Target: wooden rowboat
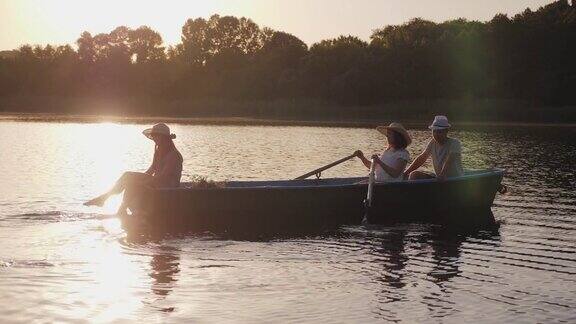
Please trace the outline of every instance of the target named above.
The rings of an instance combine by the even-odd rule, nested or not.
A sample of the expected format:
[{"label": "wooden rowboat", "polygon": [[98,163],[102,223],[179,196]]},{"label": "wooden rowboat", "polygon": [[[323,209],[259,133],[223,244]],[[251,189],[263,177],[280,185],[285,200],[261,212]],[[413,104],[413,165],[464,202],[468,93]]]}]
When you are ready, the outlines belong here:
[{"label": "wooden rowboat", "polygon": [[[339,178],[269,181],[227,181],[224,187],[196,188],[184,183],[179,188],[163,189],[150,189],[142,191],[142,208],[135,214],[121,218],[126,229],[142,223],[155,229],[206,230],[220,230],[237,229],[256,230],[276,228],[297,230],[309,226],[360,224],[365,211],[363,202],[367,192],[367,178]],[[431,180],[419,180],[394,183],[375,183],[368,222],[375,224],[394,222],[420,222],[468,224],[489,223],[494,221],[490,208],[497,192],[502,188],[503,169],[466,171],[464,176],[443,181]]]}]

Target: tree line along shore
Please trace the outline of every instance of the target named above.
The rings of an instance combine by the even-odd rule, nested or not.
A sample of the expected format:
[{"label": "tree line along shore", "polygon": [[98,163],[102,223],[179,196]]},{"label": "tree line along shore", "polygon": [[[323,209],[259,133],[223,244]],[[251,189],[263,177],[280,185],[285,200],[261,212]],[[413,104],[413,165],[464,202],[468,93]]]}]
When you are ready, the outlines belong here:
[{"label": "tree line along shore", "polygon": [[182,28],[181,43],[165,48],[160,34],[145,25],[135,29],[119,26],[109,33],[93,34],[82,32],[75,45],[21,46],[18,50],[0,52],[0,113],[49,113],[79,115],[154,116],[208,118],[231,118],[314,121],[424,120],[440,112],[458,121],[482,123],[487,121],[547,123],[576,123],[576,4],[560,0],[534,11],[528,9],[511,17],[501,14],[486,22],[459,19],[436,23],[417,18],[401,25],[387,26],[374,30],[368,42],[353,36],[342,36],[313,44],[309,47],[294,35],[259,26],[248,18],[216,15],[187,20]]}]

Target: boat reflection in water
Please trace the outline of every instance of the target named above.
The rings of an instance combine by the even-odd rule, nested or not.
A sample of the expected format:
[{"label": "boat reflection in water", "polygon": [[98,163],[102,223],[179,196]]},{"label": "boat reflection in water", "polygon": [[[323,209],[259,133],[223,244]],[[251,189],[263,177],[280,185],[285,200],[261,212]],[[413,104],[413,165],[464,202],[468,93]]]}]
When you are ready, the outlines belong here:
[{"label": "boat reflection in water", "polygon": [[[462,250],[474,250],[474,242],[487,242],[493,246],[500,243],[499,224],[479,229],[466,229],[425,224],[402,224],[393,226],[373,226],[367,231],[352,230],[353,234],[350,240],[355,241],[363,240],[372,255],[372,263],[365,266],[366,270],[375,275],[375,279],[382,283],[381,289],[376,292],[378,303],[377,316],[388,321],[401,321],[405,316],[403,307],[413,307],[415,301],[420,300],[421,307],[414,311],[417,317],[426,318],[445,317],[454,311],[455,294],[461,293],[456,285],[451,284],[451,280],[461,280],[461,266],[468,266],[462,259]],[[465,249],[462,244],[468,244]]]},{"label": "boat reflection in water", "polygon": [[148,275],[151,280],[150,285],[151,295],[142,302],[156,311],[168,313],[172,312],[176,309],[166,301],[167,298],[177,285],[178,277],[180,272],[181,252],[178,248],[167,244],[169,237],[169,233],[166,233],[162,236],[143,235],[143,233],[129,233],[121,242],[129,255],[137,251],[140,256],[149,258],[149,266]]},{"label": "boat reflection in water", "polygon": [[177,274],[180,272],[179,265],[180,258],[176,249],[166,247],[162,247],[157,253],[153,255],[150,262],[152,270],[149,275],[153,279],[152,290],[157,296],[167,296],[170,292],[175,283]]},{"label": "boat reflection in water", "polygon": [[[262,260],[227,247],[238,246],[270,247],[272,251],[261,250],[262,255],[269,255],[271,264],[279,257],[270,243],[277,245],[290,244],[298,251],[298,246],[317,245],[318,253],[326,253],[335,259],[341,271],[352,271],[368,282],[381,284],[371,285],[371,299],[377,301],[373,310],[378,318],[394,321],[402,319],[405,314],[398,308],[408,304],[414,306],[416,300],[420,300],[418,311],[422,318],[450,315],[451,305],[462,291],[451,282],[462,279],[462,273],[469,271],[470,256],[463,257],[463,251],[480,250],[485,243],[494,246],[500,244],[499,225],[474,229],[418,223],[406,223],[389,225],[346,226],[327,231],[309,228],[302,232],[287,231],[262,233],[231,231],[215,234],[204,233],[203,243],[198,245],[198,234],[182,235],[167,235],[164,240],[157,237],[148,242],[140,235],[140,243],[151,251],[150,266],[151,308],[166,313],[187,311],[171,303],[169,296],[174,290],[193,285],[185,290],[192,300],[216,298],[210,294],[218,294],[220,290],[210,292],[203,290],[207,278],[223,280],[221,289],[231,284],[231,278],[219,276],[224,266],[231,267],[238,262],[250,270],[250,265],[261,264]],[[207,245],[221,247],[217,255],[206,255],[205,250]],[[182,267],[182,262],[188,266]]]}]

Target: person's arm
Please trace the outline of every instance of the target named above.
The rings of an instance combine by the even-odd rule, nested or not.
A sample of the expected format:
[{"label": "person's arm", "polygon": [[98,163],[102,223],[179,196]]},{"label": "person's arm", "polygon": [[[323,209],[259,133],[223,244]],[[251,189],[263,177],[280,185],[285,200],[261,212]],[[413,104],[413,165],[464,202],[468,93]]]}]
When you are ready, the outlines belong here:
[{"label": "person's arm", "polygon": [[393,178],[395,178],[399,177],[402,173],[408,162],[409,161],[407,161],[403,159],[397,159],[397,165],[398,166],[394,167],[389,166],[382,161],[381,161],[377,155],[373,155],[372,158],[375,158],[375,162],[389,175]]},{"label": "person's arm", "polygon": [[371,163],[371,161],[367,159],[364,155],[362,151],[358,150],[355,153],[355,154],[362,162],[365,166],[366,168],[370,169]]},{"label": "person's arm", "polygon": [[166,184],[169,180],[171,175],[173,175],[180,166],[181,162],[178,158],[176,154],[172,154],[167,157],[162,168],[162,169],[156,171],[154,175],[154,179],[153,183],[157,186],[162,186]]},{"label": "person's arm", "polygon": [[151,176],[153,176],[155,172],[155,168],[154,163],[152,163],[149,168],[145,171],[145,173]]},{"label": "person's arm", "polygon": [[426,150],[420,154],[410,165],[406,170],[404,173],[407,175],[421,167],[426,161],[429,158],[430,154],[429,150]]},{"label": "person's arm", "polygon": [[151,176],[155,176],[153,175],[159,170],[156,170],[156,157],[157,153],[155,151],[154,156],[152,162],[150,166],[145,172],[145,174],[147,174]]}]

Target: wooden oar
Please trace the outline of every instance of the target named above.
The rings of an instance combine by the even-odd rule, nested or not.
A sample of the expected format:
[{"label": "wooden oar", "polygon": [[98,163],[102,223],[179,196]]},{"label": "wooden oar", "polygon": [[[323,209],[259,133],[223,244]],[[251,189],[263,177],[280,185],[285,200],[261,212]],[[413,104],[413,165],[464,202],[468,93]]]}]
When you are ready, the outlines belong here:
[{"label": "wooden oar", "polygon": [[368,224],[369,220],[369,211],[371,207],[373,198],[373,189],[375,181],[375,167],[376,165],[375,158],[372,158],[371,163],[370,170],[368,178],[368,186],[366,199],[364,201],[365,209],[365,213],[362,222],[363,226],[364,225]]},{"label": "wooden oar", "polygon": [[305,179],[313,175],[317,175],[323,171],[342,163],[351,159],[357,156],[355,152],[354,154],[348,156],[337,161],[331,163],[322,167],[307,173],[303,175],[296,178],[294,179],[296,180],[300,180]]}]

